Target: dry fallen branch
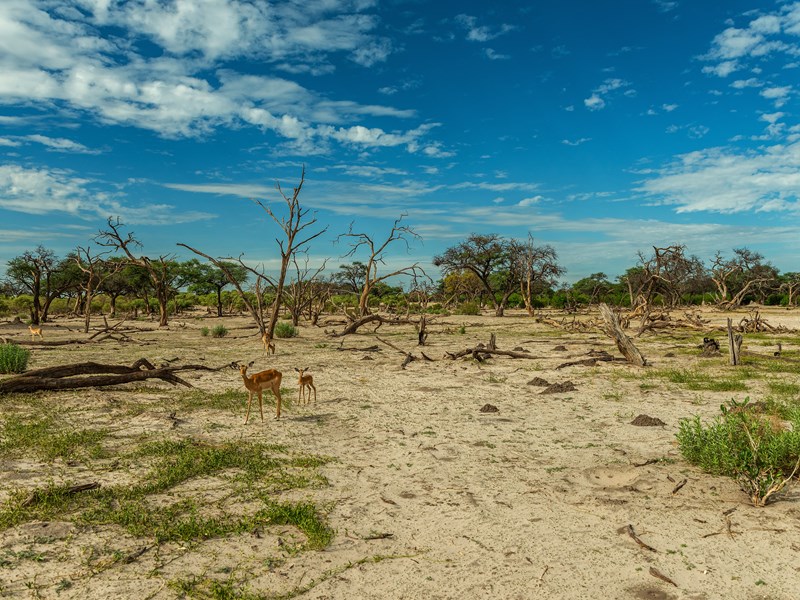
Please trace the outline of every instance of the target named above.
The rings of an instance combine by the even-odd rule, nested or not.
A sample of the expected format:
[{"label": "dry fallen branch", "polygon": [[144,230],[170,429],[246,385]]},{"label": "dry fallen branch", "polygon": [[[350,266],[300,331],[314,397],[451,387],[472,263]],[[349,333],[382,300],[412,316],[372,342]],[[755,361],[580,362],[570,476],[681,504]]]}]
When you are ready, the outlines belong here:
[{"label": "dry fallen branch", "polygon": [[636,534],[632,524],[630,524],[625,528],[628,534],[638,545],[647,550],[654,552],[658,552],[656,549],[642,541]]},{"label": "dry fallen branch", "polygon": [[[89,483],[75,485],[63,491],[64,495],[73,495],[84,491],[88,491],[96,489],[100,487],[100,483],[96,482],[91,482]],[[40,490],[34,490],[21,504],[22,507],[30,507],[42,500],[44,493]]]},{"label": "dry fallen branch", "polygon": [[213,371],[220,370],[202,365],[187,365],[155,368],[147,359],[141,358],[130,366],[122,365],[108,365],[91,362],[71,364],[32,370],[17,376],[0,381],[0,393],[27,393],[43,390],[58,390],[91,387],[102,387],[145,380],[154,378],[163,380],[173,385],[179,384],[188,387],[193,387],[189,383],[177,376],[175,372],[187,370],[200,370]]},{"label": "dry fallen branch", "polygon": [[619,350],[631,364],[638,366],[644,366],[647,364],[646,360],[638,349],[627,335],[622,330],[619,324],[617,317],[610,308],[603,302],[600,306],[600,311],[605,323],[603,330],[606,334],[614,340]]},{"label": "dry fallen branch", "polygon": [[678,587],[676,583],[668,577],[655,568],[651,566],[649,572],[651,575],[676,587]]}]

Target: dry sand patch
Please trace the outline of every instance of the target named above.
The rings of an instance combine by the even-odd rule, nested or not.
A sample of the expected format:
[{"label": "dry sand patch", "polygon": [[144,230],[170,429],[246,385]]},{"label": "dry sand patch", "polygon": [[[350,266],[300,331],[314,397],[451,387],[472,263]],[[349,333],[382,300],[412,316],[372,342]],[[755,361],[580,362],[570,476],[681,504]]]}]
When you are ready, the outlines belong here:
[{"label": "dry sand patch", "polygon": [[[278,341],[278,354],[266,358],[243,317],[221,319],[232,332],[231,338],[201,338],[198,329],[208,321],[176,318],[169,331],[152,330],[131,335],[146,345],[102,344],[34,351],[31,368],[86,360],[131,363],[141,356],[214,366],[255,359],[257,367],[283,370],[285,398],[297,399],[296,367],[311,367],[319,400],[304,407],[290,402],[281,421],[254,418],[244,426],[246,395],[237,371],[186,375],[196,388],[214,393],[236,388],[242,397],[239,408],[181,408],[180,390],[160,383],[80,392],[49,393],[36,400],[37,411],[52,402],[71,424],[109,429],[108,447],[117,452],[147,436],[170,440],[283,444],[294,451],[336,459],[318,468],[328,484],[285,493],[290,500],[308,499],[320,507],[336,535],[324,551],[298,551],[303,537],[295,528],[279,526],[185,546],[130,536],[116,527],[70,525],[67,521],[23,524],[0,533],[0,593],[13,597],[177,598],[184,593],[175,581],[218,581],[257,594],[295,593],[301,598],[796,598],[800,574],[800,493],[795,489],[782,501],[764,509],[753,508],[733,481],[704,474],[682,461],[674,441],[680,419],[696,414],[709,419],[730,397],[764,397],[769,377],[799,384],[797,374],[762,375],[747,380],[747,392],[709,392],[646,377],[644,371],[615,361],[555,370],[558,365],[598,349],[619,355],[604,336],[552,330],[520,315],[503,318],[451,316],[431,325],[426,354],[435,357],[485,341],[493,331],[501,348],[525,347],[535,358],[414,362],[401,370],[402,355],[382,345],[379,351],[351,351],[376,344],[370,329],[342,340],[327,338],[321,329],[301,327],[301,338]],[[133,481],[143,468],[113,466],[113,458],[66,463],[19,458],[2,462],[1,490],[32,489],[49,481]],[[703,341],[701,331],[642,337],[636,341],[656,369],[710,370],[727,378],[726,357],[702,358],[694,346]],[[211,503],[220,501],[225,491],[219,479],[200,479],[175,492],[207,494]],[[527,383],[537,376],[550,382],[573,381],[575,390],[544,396]],[[414,352],[416,337],[412,327],[380,329],[396,345]],[[765,311],[769,322],[800,326],[793,312]],[[630,423],[640,413],[664,420],[664,427],[638,427]],[[775,342],[767,336],[746,337],[745,345],[766,352]],[[623,531],[628,524],[658,553],[643,549]],[[784,335],[784,354],[800,349],[799,335]],[[26,414],[25,401],[17,397],[2,407]],[[77,336],[65,327],[51,327],[52,339]],[[677,583],[677,588],[650,575],[651,566]],[[478,412],[487,402],[499,407],[497,413]],[[676,494],[676,482],[688,481]],[[455,333],[465,323],[466,334]]]}]

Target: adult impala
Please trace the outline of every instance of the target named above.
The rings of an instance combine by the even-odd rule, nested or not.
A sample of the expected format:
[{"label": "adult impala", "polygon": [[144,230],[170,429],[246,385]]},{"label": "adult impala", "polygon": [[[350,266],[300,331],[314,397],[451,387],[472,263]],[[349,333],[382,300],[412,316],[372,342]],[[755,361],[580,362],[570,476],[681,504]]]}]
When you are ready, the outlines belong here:
[{"label": "adult impala", "polygon": [[248,423],[251,406],[254,392],[258,395],[260,414],[263,422],[263,415],[262,392],[265,390],[271,390],[276,399],[277,409],[275,419],[280,419],[282,398],[280,392],[280,386],[282,378],[281,372],[271,369],[262,371],[249,376],[247,374],[247,369],[253,365],[255,361],[251,361],[248,365],[241,365],[236,362],[230,363],[230,367],[239,370],[245,386],[248,391],[248,403],[245,424]]}]

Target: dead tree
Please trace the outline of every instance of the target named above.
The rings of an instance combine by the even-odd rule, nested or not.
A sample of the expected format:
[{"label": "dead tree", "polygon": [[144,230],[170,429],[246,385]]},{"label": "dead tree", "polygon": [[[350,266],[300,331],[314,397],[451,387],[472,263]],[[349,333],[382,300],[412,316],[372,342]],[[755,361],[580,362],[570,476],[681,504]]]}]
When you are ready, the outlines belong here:
[{"label": "dead tree", "polygon": [[[310,242],[327,231],[327,227],[314,233],[305,232],[317,222],[316,216],[307,220],[310,210],[302,208],[299,198],[305,179],[305,167],[303,167],[299,184],[294,189],[290,197],[283,193],[280,183],[276,183],[276,188],[286,204],[287,214],[280,218],[267,206],[259,200],[254,200],[281,229],[286,239],[276,238],[281,256],[281,268],[277,279],[272,279],[262,271],[244,264],[241,254],[238,259],[239,264],[255,276],[255,304],[248,299],[240,284],[235,281],[230,270],[224,267],[223,261],[232,259],[216,259],[192,247],[182,243],[177,244],[207,259],[223,271],[236,289],[258,326],[265,349],[272,343],[283,297],[286,278],[290,263],[296,253],[304,251]],[[268,320],[264,319],[264,308],[262,304],[262,293],[268,288],[272,288],[275,293]]]},{"label": "dead tree", "polygon": [[292,258],[295,276],[285,288],[284,297],[284,303],[292,318],[292,325],[297,326],[302,313],[309,312],[316,299],[325,292],[325,287],[321,285],[321,275],[326,267],[327,259],[316,269],[312,271],[308,264],[308,258],[306,257],[302,268],[295,254]]},{"label": "dead tree", "polygon": [[368,255],[365,265],[365,276],[362,288],[359,293],[358,317],[364,317],[370,314],[368,303],[370,293],[375,285],[390,278],[403,275],[410,276],[415,280],[420,276],[428,278],[426,273],[418,263],[379,275],[378,271],[379,265],[385,265],[386,254],[389,246],[396,242],[403,242],[409,251],[409,239],[422,239],[410,226],[400,224],[405,215],[401,215],[394,223],[390,233],[383,242],[376,242],[373,236],[366,233],[354,233],[352,223],[348,232],[339,236],[336,241],[348,238],[351,248],[344,256],[352,258],[361,248],[366,248]]},{"label": "dead tree", "polygon": [[142,244],[134,238],[132,231],[123,237],[121,230],[123,226],[119,218],[115,219],[109,217],[107,222],[108,230],[102,230],[95,238],[96,242],[101,246],[113,248],[121,251],[125,254],[128,264],[139,266],[147,272],[153,286],[159,306],[160,317],[158,326],[168,326],[168,303],[171,286],[177,275],[172,257],[163,254],[154,260],[146,256],[136,257],[131,249]]},{"label": "dead tree", "polygon": [[600,311],[605,323],[604,332],[613,339],[620,351],[630,363],[639,366],[646,366],[646,360],[638,349],[627,335],[622,330],[616,315],[605,303],[600,303]]},{"label": "dead tree", "polygon": [[78,246],[75,255],[72,257],[78,268],[84,273],[85,277],[80,286],[84,293],[85,302],[84,333],[88,333],[90,328],[91,314],[91,304],[97,290],[101,288],[106,280],[118,273],[126,266],[122,261],[110,261],[103,259],[112,251],[101,252],[93,257],[90,246],[85,247]]}]

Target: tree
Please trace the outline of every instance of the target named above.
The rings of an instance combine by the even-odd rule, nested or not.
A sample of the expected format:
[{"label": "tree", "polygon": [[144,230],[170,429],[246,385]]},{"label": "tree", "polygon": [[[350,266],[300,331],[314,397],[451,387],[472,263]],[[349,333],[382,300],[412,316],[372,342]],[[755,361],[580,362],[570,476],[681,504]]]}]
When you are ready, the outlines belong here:
[{"label": "tree", "polygon": [[572,285],[572,289],[573,293],[588,297],[589,304],[594,304],[598,302],[605,301],[605,297],[612,289],[612,284],[609,282],[606,274],[602,272],[594,273],[587,277],[581,279]]},{"label": "tree", "polygon": [[66,277],[67,271],[65,261],[57,259],[53,251],[40,245],[34,250],[25,252],[21,255],[10,260],[6,272],[7,279],[12,289],[28,293],[32,296],[31,315],[31,320],[34,325],[47,321],[48,310],[52,301],[63,293],[67,288],[75,283],[73,279]]},{"label": "tree", "polygon": [[[308,219],[309,210],[302,208],[299,198],[305,179],[305,167],[303,167],[299,184],[290,196],[285,195],[280,184],[276,182],[276,189],[286,204],[287,214],[279,218],[269,207],[259,200],[254,200],[280,228],[285,238],[276,238],[281,256],[281,267],[277,280],[272,279],[259,270],[246,265],[240,256],[237,263],[255,276],[255,305],[247,296],[241,286],[236,280],[235,274],[225,265],[225,261],[213,258],[185,244],[178,244],[207,259],[224,272],[230,283],[234,286],[259,327],[265,349],[272,343],[282,301],[287,273],[295,252],[304,252],[310,242],[327,231],[327,227],[313,233],[305,231],[317,223],[316,217]],[[268,323],[264,319],[262,301],[262,292],[267,287],[273,287],[275,294]]]},{"label": "tree", "polygon": [[248,270],[240,264],[230,261],[225,261],[225,266],[228,274],[220,268],[212,264],[202,263],[196,259],[192,259],[181,264],[184,280],[188,285],[188,290],[193,293],[200,294],[206,294],[215,293],[217,298],[217,316],[221,318],[223,314],[222,305],[222,290],[233,283],[229,280],[229,275],[239,284],[244,284],[249,276]]},{"label": "tree", "polygon": [[734,249],[734,256],[729,259],[724,259],[720,251],[716,253],[709,269],[712,279],[717,289],[716,301],[721,308],[732,309],[741,305],[748,293],[759,290],[763,287],[774,283],[778,275],[776,269],[768,263],[764,263],[762,255],[745,247]]},{"label": "tree", "polygon": [[800,289],[800,272],[788,272],[780,275],[780,288],[785,289],[788,295],[788,305],[793,306],[796,304],[795,299],[795,295],[798,289]]},{"label": "tree", "polygon": [[516,268],[520,274],[520,292],[524,300],[527,311],[530,316],[534,316],[533,296],[547,288],[553,287],[556,283],[556,279],[565,273],[565,269],[558,264],[556,250],[550,245],[535,246],[533,236],[529,234],[526,243],[517,245]]},{"label": "tree", "polygon": [[107,279],[122,269],[125,263],[108,261],[104,257],[108,255],[110,251],[102,252],[93,256],[90,247],[82,247],[78,246],[71,258],[84,275],[83,281],[80,286],[84,293],[84,301],[85,305],[84,314],[84,333],[88,333],[90,328],[91,310],[91,304],[95,294]]},{"label": "tree", "polygon": [[359,299],[358,316],[363,317],[369,314],[368,302],[370,293],[376,285],[390,278],[400,276],[410,276],[415,280],[421,276],[427,277],[421,266],[417,263],[380,275],[378,273],[378,265],[385,265],[386,254],[389,246],[396,242],[403,242],[409,251],[409,239],[422,239],[410,226],[400,224],[405,215],[401,215],[394,223],[390,233],[384,241],[379,243],[375,241],[374,237],[366,233],[354,233],[352,223],[348,232],[339,236],[338,240],[348,239],[351,249],[344,255],[348,257],[354,256],[361,248],[365,248],[368,254],[365,264],[364,277],[359,293]]},{"label": "tree", "polygon": [[496,234],[483,235],[471,234],[466,241],[447,249],[442,255],[434,257],[433,264],[441,268],[444,275],[466,271],[473,273],[480,281],[494,306],[496,316],[503,316],[505,307],[509,297],[517,288],[521,279],[519,257],[522,245],[512,240],[507,240]]},{"label": "tree", "polygon": [[124,225],[117,219],[109,217],[107,222],[108,230],[101,230],[95,239],[100,246],[107,247],[122,251],[127,258],[129,264],[139,266],[147,272],[159,305],[159,326],[168,326],[168,303],[172,285],[180,274],[177,268],[177,264],[171,256],[161,255],[156,260],[145,256],[135,257],[131,248],[141,246],[140,242],[135,239],[132,232],[123,237],[121,230]]},{"label": "tree", "polygon": [[332,274],[331,280],[341,287],[343,291],[351,292],[357,294],[362,290],[367,274],[367,268],[365,264],[359,261],[354,261],[352,264],[340,264],[339,271]]},{"label": "tree", "polygon": [[[318,306],[320,297],[328,295],[329,285],[323,285],[321,275],[325,269],[327,261],[323,261],[322,265],[312,270],[309,266],[309,260],[306,256],[301,267],[296,254],[292,259],[295,275],[285,290],[284,297],[284,302],[291,316],[293,325],[297,327],[301,315],[305,312],[311,312],[312,306]],[[315,323],[312,315],[311,320]]]}]

